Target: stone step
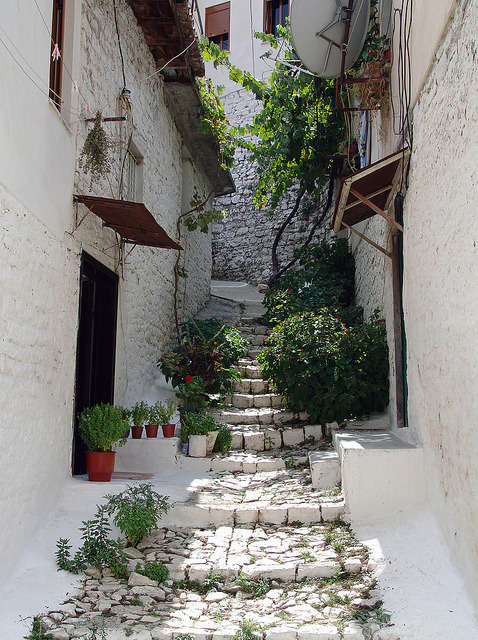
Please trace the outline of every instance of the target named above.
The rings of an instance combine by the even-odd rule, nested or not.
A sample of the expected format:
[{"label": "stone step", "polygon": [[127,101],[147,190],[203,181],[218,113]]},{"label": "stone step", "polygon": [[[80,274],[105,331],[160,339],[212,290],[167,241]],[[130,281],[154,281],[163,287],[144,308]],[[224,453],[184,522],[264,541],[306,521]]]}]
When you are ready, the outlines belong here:
[{"label": "stone step", "polygon": [[308,456],[311,473],[312,482],[313,486],[319,489],[325,489],[336,486],[340,484],[340,466],[338,453],[333,450],[328,451],[317,451],[309,452]]},{"label": "stone step", "polygon": [[278,524],[282,525],[295,524],[317,524],[342,520],[345,510],[345,503],[341,500],[334,501],[330,500],[300,503],[292,499],[289,503],[280,506],[256,501],[246,504],[229,505],[177,503],[173,505],[166,515],[162,518],[161,523],[187,527],[191,522],[200,527],[266,524]]},{"label": "stone step", "polygon": [[291,422],[295,419],[299,419],[305,421],[307,418],[305,413],[295,414],[284,409],[266,408],[254,408],[244,409],[234,408],[224,409],[219,412],[214,412],[214,417],[221,422],[231,425],[272,425],[281,426]]},{"label": "stone step", "polygon": [[391,427],[390,418],[389,414],[379,414],[381,415],[370,416],[369,418],[361,420],[357,419],[353,420],[347,420],[345,423],[345,429],[349,431],[370,430],[389,430]]},{"label": "stone step", "polygon": [[233,437],[231,449],[238,450],[256,451],[257,452],[280,449],[284,447],[292,447],[307,442],[311,444],[318,442],[322,439],[322,430],[320,425],[316,425],[305,424],[295,426],[293,425],[279,428],[274,425],[236,425],[232,426],[232,431]]},{"label": "stone step", "polygon": [[254,360],[240,359],[236,367],[243,378],[259,380],[262,380],[262,374],[259,366]]},{"label": "stone step", "polygon": [[235,393],[231,398],[231,403],[233,407],[241,409],[252,408],[280,408],[283,404],[283,399],[280,395],[272,393],[255,394],[241,393]]},{"label": "stone step", "polygon": [[241,394],[251,394],[255,395],[257,394],[272,393],[271,384],[261,379],[245,378],[240,381],[235,381],[233,384],[233,392]]},{"label": "stone step", "polygon": [[262,349],[262,347],[258,346],[253,346],[247,350],[246,355],[252,359],[255,359],[261,353]]}]

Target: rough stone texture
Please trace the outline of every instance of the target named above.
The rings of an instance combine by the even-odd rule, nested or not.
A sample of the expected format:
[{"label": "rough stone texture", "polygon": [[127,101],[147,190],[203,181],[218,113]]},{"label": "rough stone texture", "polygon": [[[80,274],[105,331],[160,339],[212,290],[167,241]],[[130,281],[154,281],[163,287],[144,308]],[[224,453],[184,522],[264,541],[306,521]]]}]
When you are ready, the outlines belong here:
[{"label": "rough stone texture", "polygon": [[[216,199],[214,205],[227,211],[226,219],[215,224],[213,230],[213,278],[227,280],[244,280],[253,284],[267,282],[271,274],[271,250],[276,231],[294,204],[296,193],[293,189],[286,195],[272,217],[266,216],[253,205],[253,193],[258,181],[255,167],[249,159],[249,152],[239,149],[236,151],[235,164],[232,173],[236,188],[236,194]],[[232,92],[222,100],[229,119],[232,124],[244,124],[251,121],[260,104],[243,89]],[[284,234],[280,243],[279,258],[281,264],[285,264],[292,256],[295,249],[301,245],[310,225],[305,219],[299,217]],[[316,238],[325,237],[328,232],[325,223],[316,234]]]},{"label": "rough stone texture", "polygon": [[[0,55],[1,94],[5,97],[1,133],[2,148],[10,150],[1,160],[0,208],[2,219],[0,250],[0,304],[1,308],[0,399],[2,410],[0,511],[5,524],[0,535],[0,552],[4,560],[1,582],[6,578],[20,551],[54,504],[63,481],[71,474],[72,423],[74,414],[74,380],[76,365],[80,257],[83,250],[119,276],[115,402],[128,405],[140,399],[151,401],[168,392],[157,387],[156,359],[169,345],[173,328],[173,266],[176,252],[128,245],[121,265],[116,235],[82,205],[73,205],[73,192],[118,198],[119,168],[129,134],[124,124],[104,123],[112,142],[112,170],[108,178],[90,186],[90,179],[80,169],[75,173],[75,145],[78,154],[91,127],[76,110],[76,101],[89,101],[93,112],[100,109],[105,117],[117,115],[117,101],[123,82],[112,3],[91,1],[73,3],[75,42],[71,69],[82,95],[71,94],[66,72],[64,94],[73,112],[65,106],[61,116],[40,88],[48,85],[48,33],[36,8],[25,20],[7,6],[1,22],[40,77],[37,88],[22,74],[11,74],[11,58]],[[176,219],[196,191],[201,196],[211,188],[190,161],[164,101],[160,75],[146,82],[145,78],[157,69],[128,3],[119,3],[117,11],[134,122],[133,141],[143,157],[143,201],[171,237],[176,237]],[[210,237],[206,234],[185,232],[182,236],[184,263],[191,277],[179,284],[181,318],[193,314],[208,300],[211,260]]]},{"label": "rough stone texture", "polygon": [[[478,146],[478,121],[476,25],[478,21],[477,2],[457,3],[454,15],[447,28],[427,80],[413,109],[414,148],[411,160],[410,180],[404,206],[404,283],[403,298],[407,347],[407,368],[409,428],[400,430],[397,435],[410,442],[423,444],[429,494],[454,558],[463,573],[476,603],[478,599],[478,509],[478,439],[475,427],[478,419],[476,393],[478,387],[476,337],[477,298],[475,285],[478,273],[476,246],[478,235],[476,212],[478,200],[476,150]],[[358,302],[365,305],[367,312],[378,306],[386,316],[389,336],[393,336],[391,293],[391,264],[385,256],[361,242],[355,248]],[[386,242],[388,227],[375,216],[370,222],[366,234],[374,240]],[[392,427],[396,426],[392,397]]]}]

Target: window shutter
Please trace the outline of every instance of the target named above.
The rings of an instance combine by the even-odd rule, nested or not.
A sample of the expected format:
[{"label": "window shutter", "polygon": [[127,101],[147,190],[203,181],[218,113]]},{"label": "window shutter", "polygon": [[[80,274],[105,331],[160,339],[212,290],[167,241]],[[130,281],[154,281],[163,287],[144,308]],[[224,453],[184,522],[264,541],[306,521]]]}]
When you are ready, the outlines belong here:
[{"label": "window shutter", "polygon": [[212,7],[206,8],[206,21],[205,34],[207,38],[221,35],[229,32],[230,16],[230,3],[226,2]]}]

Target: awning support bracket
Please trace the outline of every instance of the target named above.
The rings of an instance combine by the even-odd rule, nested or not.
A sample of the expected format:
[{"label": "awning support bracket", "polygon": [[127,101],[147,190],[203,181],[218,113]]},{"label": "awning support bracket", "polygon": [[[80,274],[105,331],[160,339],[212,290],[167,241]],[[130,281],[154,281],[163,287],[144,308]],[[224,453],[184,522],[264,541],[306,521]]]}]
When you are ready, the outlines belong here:
[{"label": "awning support bracket", "polygon": [[403,226],[386,213],[362,194],[352,187],[350,187],[350,192],[365,204],[376,213],[380,215],[392,225],[400,231],[403,232]]},{"label": "awning support bracket", "polygon": [[352,227],[343,221],[342,220],[342,225],[354,233],[367,242],[380,251],[385,255],[391,258],[392,256],[391,252],[388,251],[373,241],[368,238],[363,234]]}]

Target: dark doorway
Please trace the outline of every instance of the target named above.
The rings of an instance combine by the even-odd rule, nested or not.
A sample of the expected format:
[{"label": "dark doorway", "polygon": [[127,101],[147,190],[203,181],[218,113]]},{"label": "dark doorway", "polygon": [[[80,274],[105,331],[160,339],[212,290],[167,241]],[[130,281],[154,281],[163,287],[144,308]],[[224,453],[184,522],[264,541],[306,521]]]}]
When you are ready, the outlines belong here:
[{"label": "dark doorway", "polygon": [[77,415],[85,408],[100,403],[112,403],[114,396],[114,384],[118,283],[117,275],[83,252],[80,277],[79,321],[77,355],[77,365],[75,407],[75,424],[73,446],[73,474],[82,474],[86,472],[86,447],[79,436]]}]

